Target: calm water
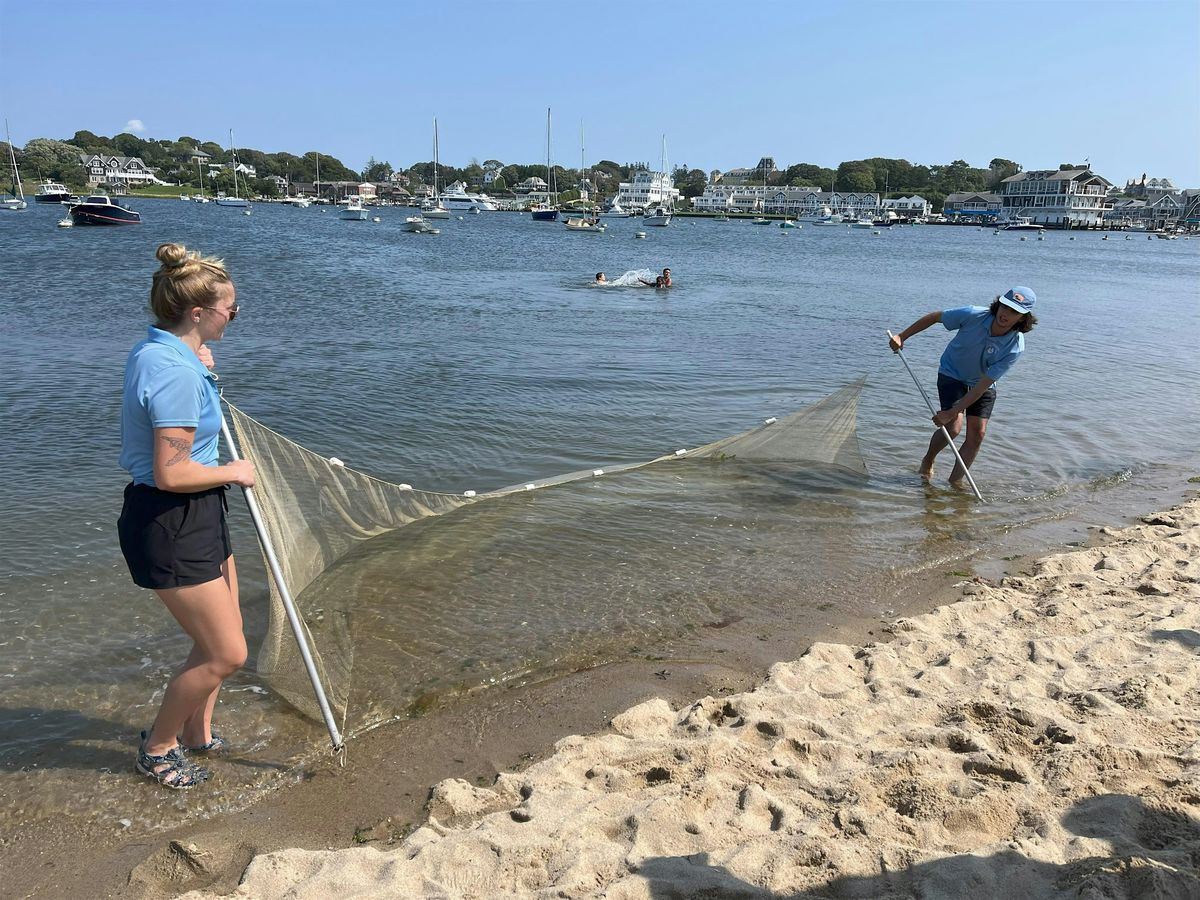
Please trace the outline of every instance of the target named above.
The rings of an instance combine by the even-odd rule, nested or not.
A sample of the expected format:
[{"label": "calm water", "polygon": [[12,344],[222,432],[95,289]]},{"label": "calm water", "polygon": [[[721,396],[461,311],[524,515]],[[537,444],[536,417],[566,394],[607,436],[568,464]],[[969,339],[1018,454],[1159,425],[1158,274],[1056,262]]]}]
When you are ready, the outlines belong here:
[{"label": "calm water", "polygon": [[[172,239],[226,258],[244,310],[215,351],[227,395],[249,413],[302,444],[379,477],[435,490],[481,490],[594,465],[636,461],[715,439],[800,407],[867,373],[858,428],[871,479],[730,464],[650,470],[471,508],[376,539],[312,587],[352,597],[363,638],[355,659],[355,704],[382,714],[402,713],[416,699],[630,654],[636,646],[730,616],[779,623],[795,608],[830,603],[854,612],[879,613],[868,584],[977,553],[993,536],[1068,516],[1083,517],[1130,484],[1170,484],[1200,465],[1196,388],[1200,373],[1200,243],[1050,233],[1041,241],[972,228],[918,227],[871,232],[680,220],[635,241],[640,222],[615,219],[606,235],[574,234],[512,214],[486,214],[443,223],[438,237],[402,233],[403,210],[381,210],[381,223],[343,223],[332,210],[255,207],[252,213],[172,201],[134,201],[146,224],[125,229],[57,229],[58,207],[0,215],[4,459],[9,476],[0,486],[0,787],[3,822],[59,817],[162,823],[239,806],[257,792],[295,777],[295,764],[323,742],[322,731],[266,691],[251,668],[230,683],[218,717],[240,748],[210,791],[180,798],[138,783],[130,773],[133,738],[152,718],[164,684],[187,645],[154,597],[129,583],[114,535],[124,475],[116,465],[121,372],[127,349],[143,335],[154,247]],[[1037,290],[1040,321],[1021,363],[1005,379],[976,477],[991,502],[983,507],[944,490],[924,491],[911,473],[929,435],[923,404],[884,336],[932,309],[986,301],[1016,282]],[[251,643],[264,629],[262,570],[241,508],[233,521]],[[594,273],[671,266],[673,291],[590,287]],[[932,389],[937,358],[949,335],[939,326],[909,343],[908,357]]]}]

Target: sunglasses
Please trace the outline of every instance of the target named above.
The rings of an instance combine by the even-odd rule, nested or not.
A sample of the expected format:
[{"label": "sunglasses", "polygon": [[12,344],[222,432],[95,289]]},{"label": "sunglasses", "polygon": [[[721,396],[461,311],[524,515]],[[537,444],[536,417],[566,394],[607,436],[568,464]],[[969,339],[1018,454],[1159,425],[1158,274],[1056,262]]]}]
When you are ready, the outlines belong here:
[{"label": "sunglasses", "polygon": [[204,307],[204,309],[225,313],[227,316],[227,321],[232,322],[236,317],[240,310],[240,304],[235,304],[234,306],[227,309],[222,309],[215,307]]}]

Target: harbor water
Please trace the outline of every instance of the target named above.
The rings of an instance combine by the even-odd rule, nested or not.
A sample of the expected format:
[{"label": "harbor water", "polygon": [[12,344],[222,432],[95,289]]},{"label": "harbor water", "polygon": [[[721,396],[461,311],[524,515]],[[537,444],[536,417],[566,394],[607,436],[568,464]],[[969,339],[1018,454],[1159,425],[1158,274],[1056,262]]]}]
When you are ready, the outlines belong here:
[{"label": "harbor water", "polygon": [[[668,228],[644,228],[639,220],[610,220],[606,234],[575,233],[510,212],[441,221],[438,236],[404,233],[405,210],[380,209],[380,222],[342,222],[333,209],[254,205],[252,212],[177,201],[134,200],[142,226],[57,229],[58,206],[0,215],[3,388],[0,398],[6,477],[0,485],[0,828],[49,819],[85,822],[131,820],[150,828],[241,807],[263,791],[292,783],[324,742],[322,726],[298,714],[255,675],[253,653],[266,628],[265,577],[245,509],[230,495],[251,661],[223,692],[217,722],[237,748],[221,779],[184,797],[158,789],[132,773],[133,750],[189,644],[154,596],[130,583],[114,531],[126,477],[117,465],[120,391],[125,354],[144,333],[155,247],[172,240],[226,259],[243,309],[214,351],[226,396],[253,417],[300,444],[385,480],[441,491],[486,490],[585,468],[639,461],[711,441],[811,404],[865,374],[857,421],[868,478],[806,467],[728,463],[655,468],[474,506],[367,541],[309,589],[348,599],[361,639],[354,657],[354,702],[386,719],[471,692],[623,658],[709,623],[743,619],[770,627],[800,608],[831,606],[861,615],[885,615],[876,586],[917,570],[948,569],[1047,522],[1089,519],[1200,472],[1196,385],[1200,379],[1200,242],[1085,232],[1018,235],[971,227],[814,228],[678,219]],[[1039,322],[1018,365],[1003,379],[984,449],[973,471],[987,504],[914,475],[932,427],[920,396],[885,338],[930,310],[987,302],[1015,283],[1035,289]],[[908,342],[906,356],[931,392],[947,332],[938,325]],[[593,277],[671,267],[674,288],[598,287]]]}]

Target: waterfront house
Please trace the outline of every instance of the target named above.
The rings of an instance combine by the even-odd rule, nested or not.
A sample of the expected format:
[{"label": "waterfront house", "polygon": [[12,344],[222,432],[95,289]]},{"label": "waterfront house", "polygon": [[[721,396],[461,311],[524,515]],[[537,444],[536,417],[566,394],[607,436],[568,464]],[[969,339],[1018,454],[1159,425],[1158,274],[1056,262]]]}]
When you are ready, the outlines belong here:
[{"label": "waterfront house", "polygon": [[393,171],[388,177],[389,182],[396,185],[408,185],[410,181],[409,176],[403,172],[397,171]]},{"label": "waterfront house", "polygon": [[212,159],[211,155],[196,146],[190,153],[187,161],[193,165],[200,164],[206,164]]},{"label": "waterfront house", "polygon": [[498,179],[502,178],[500,170],[496,169],[489,169],[484,172],[482,180],[483,185],[490,186]]},{"label": "waterfront house", "polygon": [[156,183],[163,184],[149,167],[139,157],[127,157],[98,153],[82,153],[78,156],[87,176],[88,185],[105,184],[122,184],[131,185]]},{"label": "waterfront house", "polygon": [[256,168],[255,166],[242,163],[239,162],[235,168],[237,173],[247,177],[257,177]]},{"label": "waterfront house", "polygon": [[999,194],[988,192],[956,192],[948,195],[944,200],[943,215],[954,221],[983,222],[991,222],[999,218],[1003,205],[1003,201]]},{"label": "waterfront house", "polygon": [[1110,182],[1085,168],[1073,168],[1056,170],[1035,170],[1018,173],[1003,180],[999,190],[1004,216],[1009,219],[1028,218],[1036,224],[1053,225],[1067,228],[1100,224],[1103,219],[1104,205]]},{"label": "waterfront house", "polygon": [[1136,199],[1153,200],[1166,194],[1178,194],[1179,192],[1169,178],[1154,178],[1148,179],[1144,172],[1140,180],[1131,179],[1126,182],[1124,193],[1128,196]]},{"label": "waterfront house", "polygon": [[1180,194],[1183,202],[1183,208],[1178,223],[1181,226],[1193,231],[1200,230],[1200,189],[1187,189]]},{"label": "waterfront house", "polygon": [[733,168],[724,173],[715,170],[711,173],[710,182],[721,182],[727,185],[749,185],[757,182],[761,188],[765,178],[777,172],[775,161],[772,157],[762,157],[754,168]]},{"label": "waterfront house", "polygon": [[535,176],[527,178],[514,187],[514,192],[522,194],[530,194],[535,192],[544,193],[548,190],[548,186],[546,182],[540,178]]},{"label": "waterfront house", "polygon": [[932,210],[930,202],[916,195],[913,196],[882,200],[882,206],[885,211],[891,211],[902,217],[924,217],[929,215]]},{"label": "waterfront house", "polygon": [[631,182],[620,182],[615,202],[625,209],[636,208],[648,209],[659,204],[673,206],[681,196],[679,190],[672,186],[670,177],[665,173],[642,170],[634,173]]},{"label": "waterfront house", "polygon": [[277,175],[270,175],[265,176],[264,180],[270,182],[275,185],[277,190],[280,195],[286,195],[288,188],[288,182],[284,177]]}]

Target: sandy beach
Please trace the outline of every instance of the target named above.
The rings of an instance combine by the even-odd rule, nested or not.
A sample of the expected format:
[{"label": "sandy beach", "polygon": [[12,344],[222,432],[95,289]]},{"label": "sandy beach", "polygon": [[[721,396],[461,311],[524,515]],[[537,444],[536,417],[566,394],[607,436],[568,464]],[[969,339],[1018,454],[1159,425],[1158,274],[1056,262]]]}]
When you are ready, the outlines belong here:
[{"label": "sandy beach", "polygon": [[[1200,748],[1196,715],[1200,635],[1200,501],[1194,499],[1126,529],[1103,529],[1096,546],[1043,557],[1024,576],[962,583],[960,601],[889,623],[892,639],[862,646],[817,642],[796,661],[774,664],[764,682],[744,692],[676,704],[655,697],[615,715],[606,731],[558,740],[551,755],[522,771],[501,774],[488,786],[451,778],[435,785],[426,805],[427,822],[406,836],[385,818],[355,849],[283,850],[253,857],[233,897],[923,897],[1194,897],[1200,895]],[[182,844],[164,851],[142,878],[167,878],[189,860],[203,868],[204,848]]]}]

